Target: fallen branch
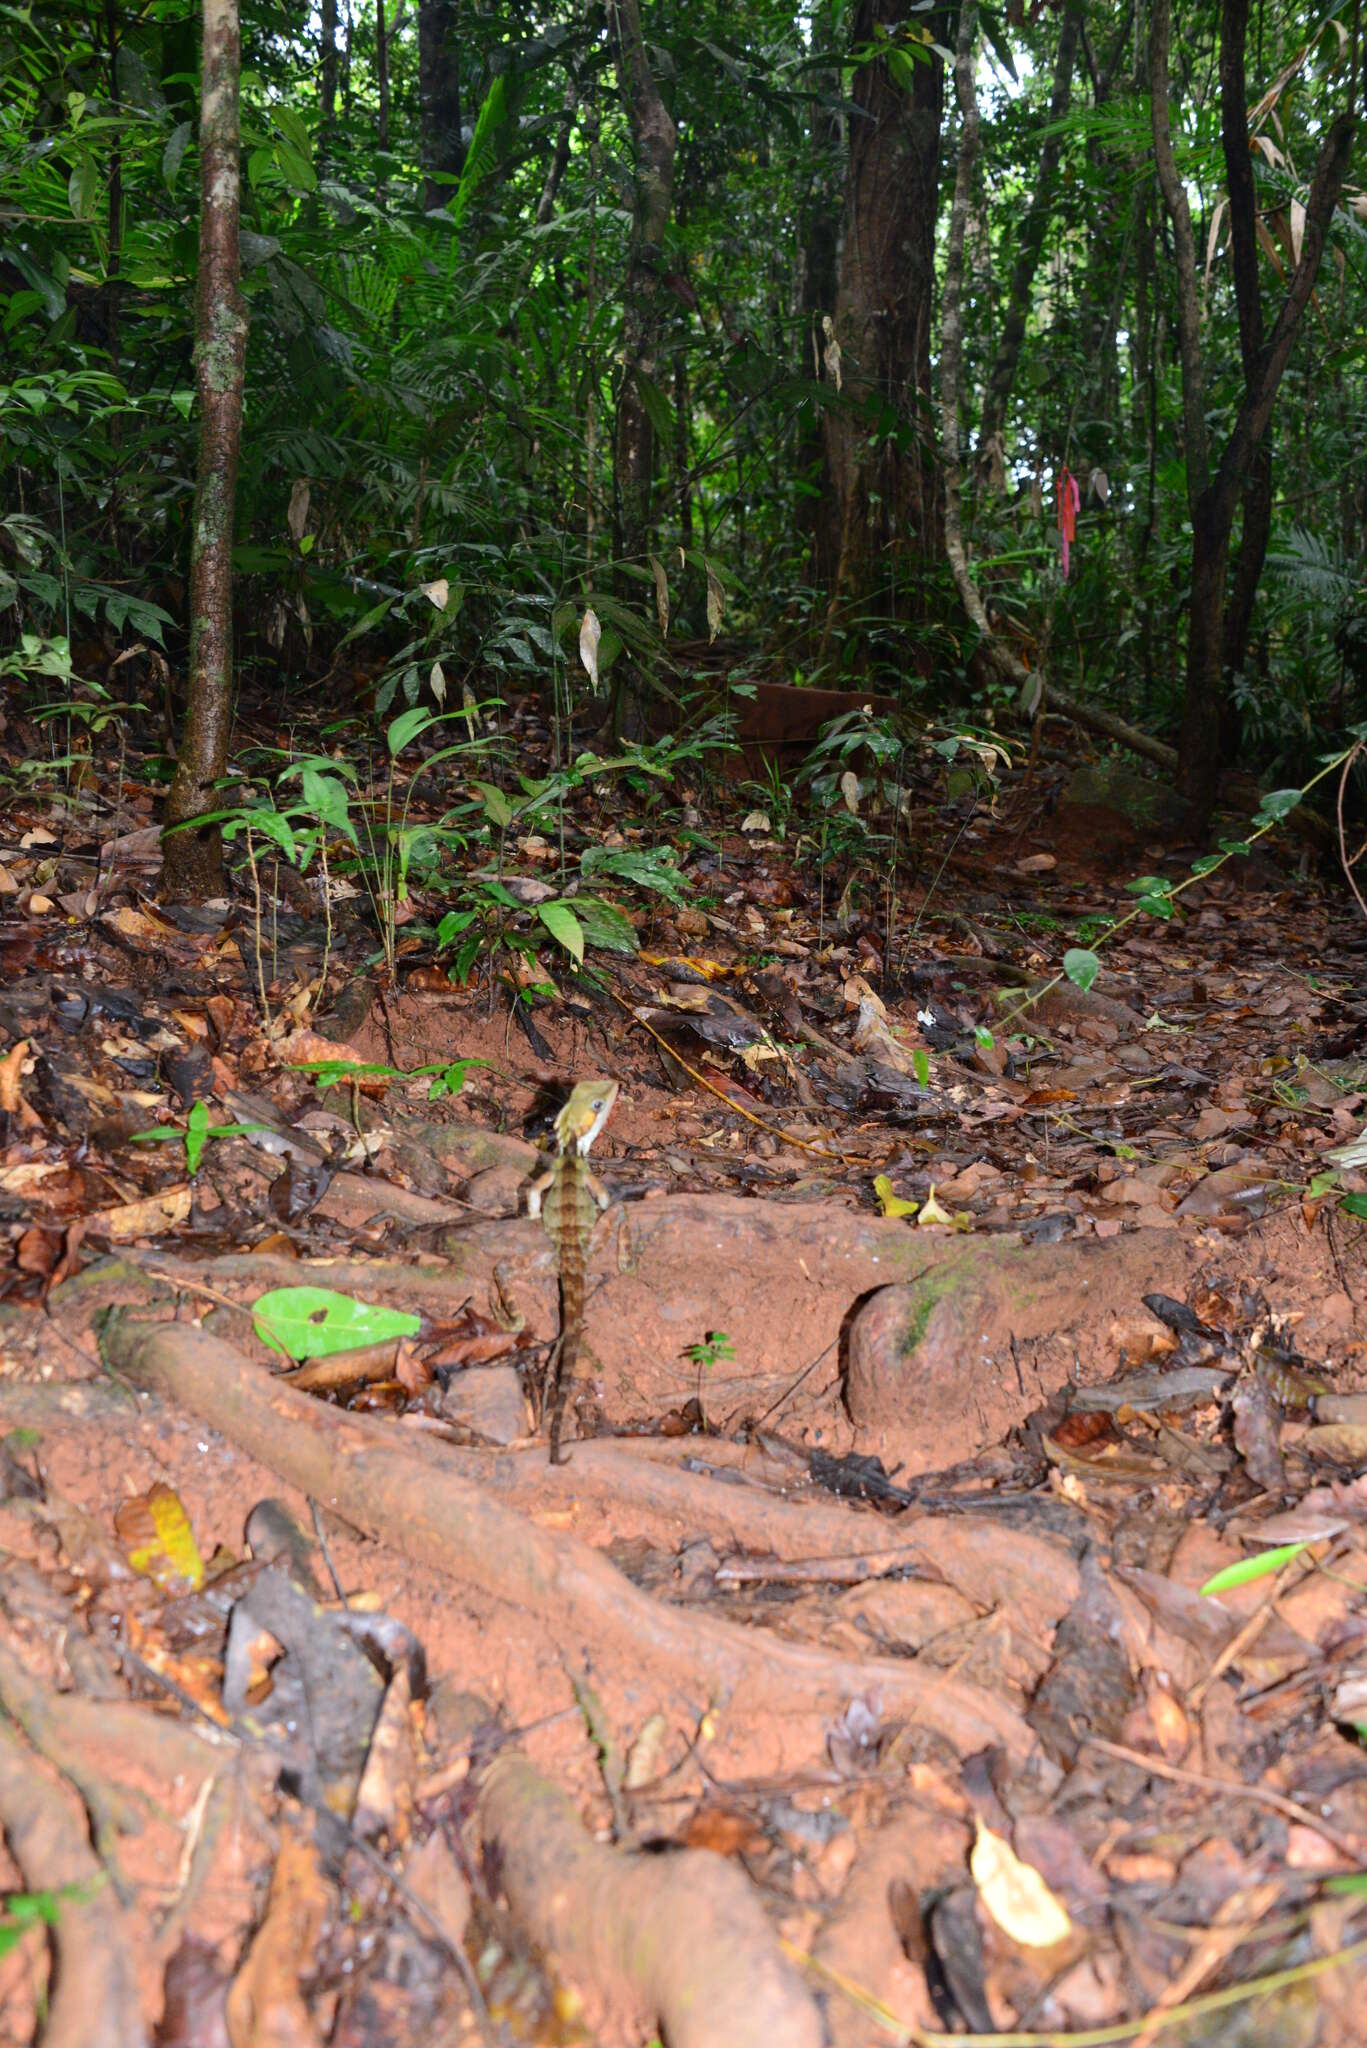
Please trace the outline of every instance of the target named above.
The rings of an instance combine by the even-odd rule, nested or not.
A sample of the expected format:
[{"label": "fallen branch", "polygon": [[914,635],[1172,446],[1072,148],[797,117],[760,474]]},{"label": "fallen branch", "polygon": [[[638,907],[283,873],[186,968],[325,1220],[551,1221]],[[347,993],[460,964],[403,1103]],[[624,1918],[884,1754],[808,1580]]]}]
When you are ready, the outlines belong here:
[{"label": "fallen branch", "polygon": [[730,2048],[734,2043],[782,2044],[782,2048],[819,2048],[824,2034],[816,2006],[795,1971],[784,1959],[753,1890],[739,1869],[708,1850],[684,1850],[660,1856],[629,1855],[600,1845],[588,1837],[570,1800],[517,1753],[507,1750],[494,1760],[478,1794],[478,1815],[487,1856],[491,1853],[512,1911],[532,1939],[552,1951],[573,1979],[587,1982],[619,2013],[624,1999],[645,2009],[673,2048]]},{"label": "fallen branch", "polygon": [[601,1555],[576,1537],[536,1526],[406,1446],[394,1426],[372,1417],[345,1415],[281,1384],[222,1341],[192,1327],[112,1317],[101,1332],[105,1357],[131,1384],[178,1402],[280,1476],[392,1549],[538,1615],[557,1631],[638,1664],[643,1648],[673,1668],[674,1682],[689,1694],[728,1698],[747,1685],[774,1694],[787,1709],[833,1714],[856,1695],[875,1695],[884,1714],[914,1718],[963,1754],[996,1742],[1020,1759],[1035,1750],[1035,1739],[1022,1717],[983,1688],[899,1660],[846,1660],[702,1614],[676,1612],[640,1591]]}]

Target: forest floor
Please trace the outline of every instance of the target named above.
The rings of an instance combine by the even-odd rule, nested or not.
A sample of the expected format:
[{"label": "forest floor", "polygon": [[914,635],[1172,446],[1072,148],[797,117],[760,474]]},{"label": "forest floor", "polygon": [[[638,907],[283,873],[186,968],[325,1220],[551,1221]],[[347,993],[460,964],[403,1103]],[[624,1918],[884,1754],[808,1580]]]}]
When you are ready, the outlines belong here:
[{"label": "forest floor", "polygon": [[[256,867],[216,906],[159,903],[154,797],[134,772],[8,803],[0,858],[0,1200],[10,1252],[0,1324],[0,1894],[0,2040],[199,2048],[489,2041],[839,2044],[944,2039],[1355,2042],[1367,1971],[1367,1172],[1323,1155],[1355,1140],[1367,1100],[1367,932],[1337,874],[1298,873],[1295,839],[1231,863],[1105,948],[1101,979],[1020,1004],[1146,873],[1186,875],[1191,857],[1047,756],[975,808],[916,791],[900,866],[820,865],[812,841],[725,786],[676,791],[693,834],[681,899],[630,897],[639,951],[590,954],[581,978],[543,926],[540,955],[482,953],[465,988],[400,924],[396,973],[381,972],[364,892]],[[583,1368],[561,1466],[538,1419],[559,1314],[554,1250],[524,1207],[547,1112],[589,1074],[621,1087],[591,1161],[613,1198],[591,1250]],[[507,852],[511,933],[560,895],[557,848],[531,836]],[[574,844],[645,844],[618,784],[571,810]],[[512,1006],[503,967],[559,989]],[[296,1310],[262,1298],[307,1285],[335,1291]],[[414,886],[414,929],[443,904]],[[263,1341],[272,1313],[300,1363]]]}]

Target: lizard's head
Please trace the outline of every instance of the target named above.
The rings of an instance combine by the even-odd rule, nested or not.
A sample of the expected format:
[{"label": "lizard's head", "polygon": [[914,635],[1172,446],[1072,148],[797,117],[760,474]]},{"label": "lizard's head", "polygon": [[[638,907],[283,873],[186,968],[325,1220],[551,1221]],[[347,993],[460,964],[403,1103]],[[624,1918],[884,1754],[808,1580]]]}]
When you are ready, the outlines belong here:
[{"label": "lizard's head", "polygon": [[619,1091],[617,1082],[604,1078],[595,1078],[577,1083],[555,1121],[555,1132],[561,1150],[585,1155],[610,1115]]}]

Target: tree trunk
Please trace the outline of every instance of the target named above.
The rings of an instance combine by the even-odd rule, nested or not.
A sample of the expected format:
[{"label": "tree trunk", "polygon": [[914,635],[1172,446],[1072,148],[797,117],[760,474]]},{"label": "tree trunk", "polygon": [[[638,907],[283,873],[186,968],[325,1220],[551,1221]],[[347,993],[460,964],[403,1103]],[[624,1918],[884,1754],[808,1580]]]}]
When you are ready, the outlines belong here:
[{"label": "tree trunk", "polygon": [[[994,672],[1020,690],[1022,708],[1033,711],[1040,707],[1046,682],[1042,672],[1032,673],[994,631],[971,573],[961,520],[960,389],[962,373],[965,242],[980,135],[980,120],[974,81],[977,11],[976,0],[962,0],[954,72],[960,123],[955,184],[947,242],[941,328],[940,385],[945,554],[964,610],[979,636],[978,652]],[[1157,763],[1169,775],[1177,767],[1174,751],[1098,706],[1081,703],[1052,688],[1048,692],[1053,707],[1063,715]]]},{"label": "tree trunk", "polygon": [[691,406],[687,351],[681,348],[674,353],[675,471],[678,498],[679,544],[686,554],[694,549],[694,531],[693,479],[691,469]]},{"label": "tree trunk", "polygon": [[577,77],[572,71],[567,81],[553,154],[536,210],[535,221],[538,226],[545,226],[550,222],[569,158],[571,139],[579,104],[579,90]]},{"label": "tree trunk", "polygon": [[431,213],[447,204],[452,187],[441,180],[458,178],[464,162],[460,81],[459,44],[460,0],[419,0],[419,73],[420,155],[425,177],[425,209]]},{"label": "tree trunk", "polygon": [[[799,374],[821,381],[824,336],[823,319],[833,319],[837,299],[841,202],[840,175],[843,158],[843,122],[840,110],[841,82],[838,66],[813,74],[809,138],[810,169],[806,192],[799,205],[800,288],[799,293]],[[839,527],[829,495],[821,487],[824,458],[824,412],[815,401],[802,406],[798,415],[794,470],[806,488],[797,503],[797,529],[810,548],[810,579],[818,589],[831,587],[838,567]],[[838,32],[836,0],[827,0],[823,11],[813,22],[813,37],[834,53]]]},{"label": "tree trunk", "polygon": [[201,210],[197,285],[195,362],[200,428],[190,572],[190,641],[186,723],[165,814],[166,832],[164,886],[170,896],[205,896],[222,886],[222,840],[218,825],[189,825],[214,806],[217,785],[226,774],[232,700],[232,553],[236,480],[241,434],[247,315],[240,288],[239,224],[240,146],[239,100],[240,32],[237,0],[204,0],[200,128]]},{"label": "tree trunk", "polygon": [[1053,82],[1034,193],[1020,228],[1010,277],[1004,323],[987,380],[977,444],[977,459],[980,471],[992,465],[992,445],[1001,435],[1025,336],[1033,286],[1051,216],[1063,137],[1055,131],[1068,110],[1082,22],[1081,8],[1074,3],[1066,8],[1061,24]]},{"label": "tree trunk", "polygon": [[320,165],[327,161],[335,126],[338,80],[338,58],[337,39],[338,17],[337,0],[321,0],[320,15],[320,39],[321,51],[319,92],[321,115],[319,145]]},{"label": "tree trunk", "polygon": [[[388,153],[390,145],[390,99],[388,34],[386,24],[385,0],[375,0],[376,74],[378,100],[377,145],[379,153]],[[381,174],[380,185],[383,190],[384,180]]]},{"label": "tree trunk", "polygon": [[[822,649],[826,658],[847,608],[859,604],[889,619],[912,617],[920,608],[919,594],[909,588],[922,561],[942,556],[942,532],[930,407],[930,349],[944,76],[941,60],[928,52],[915,66],[909,91],[896,82],[881,54],[860,65],[855,73],[834,336],[839,349],[845,406],[825,414],[826,481],[837,519],[839,547]],[[895,33],[910,21],[944,41],[948,10],[913,15],[912,0],[858,0],[852,34],[856,48],[874,42],[879,31]]]},{"label": "tree trunk", "polygon": [[[1222,125],[1230,187],[1231,234],[1245,376],[1244,397],[1215,473],[1211,476],[1206,435],[1194,245],[1186,196],[1172,153],[1168,104],[1171,0],[1153,0],[1150,74],[1155,157],[1177,251],[1179,328],[1193,549],[1184,706],[1179,749],[1179,788],[1191,807],[1195,828],[1204,833],[1218,797],[1225,719],[1225,591],[1234,515],[1250,484],[1299,324],[1315,284],[1331,218],[1346,174],[1355,132],[1355,80],[1349,85],[1349,111],[1334,117],[1320,150],[1305,215],[1300,255],[1270,335],[1264,342],[1256,260],[1255,196],[1249,163],[1243,58],[1249,0],[1223,0],[1221,38]],[[1255,484],[1251,538],[1256,549],[1259,512]]]},{"label": "tree trunk", "polygon": [[624,288],[622,362],[617,398],[614,449],[614,547],[619,566],[618,593],[627,596],[635,586],[620,578],[620,564],[644,565],[651,534],[654,440],[641,380],[655,381],[661,328],[661,264],[663,240],[670,213],[677,130],[656,87],[643,37],[639,0],[615,0],[618,82],[629,117],[635,152],[632,226]]}]

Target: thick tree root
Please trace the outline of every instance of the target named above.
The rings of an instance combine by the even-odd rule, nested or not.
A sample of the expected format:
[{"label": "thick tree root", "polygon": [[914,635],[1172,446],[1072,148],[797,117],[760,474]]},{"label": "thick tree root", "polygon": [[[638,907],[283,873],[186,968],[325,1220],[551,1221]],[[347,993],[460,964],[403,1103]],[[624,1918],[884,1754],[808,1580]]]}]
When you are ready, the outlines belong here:
[{"label": "thick tree root", "polygon": [[707,1850],[687,1850],[661,1856],[628,1855],[599,1845],[586,1834],[570,1800],[513,1751],[495,1758],[479,1792],[478,1815],[484,1841],[513,1913],[533,1939],[551,1950],[571,1980],[589,1987],[617,2012],[625,2001],[644,2009],[673,2048],[817,2048],[823,2033],[816,2006],[795,1972],[782,1957],[758,1900],[740,1870]]},{"label": "thick tree root", "polygon": [[279,1475],[381,1542],[413,1559],[540,1615],[554,1630],[631,1664],[646,1650],[688,1695],[728,1699],[742,1688],[759,1690],[768,1711],[834,1713],[857,1694],[875,1697],[885,1715],[914,1719],[946,1740],[960,1755],[997,1743],[1018,1759],[1036,1751],[1035,1739],[1022,1717],[984,1688],[898,1660],[847,1660],[701,1614],[678,1612],[645,1595],[591,1547],[574,1537],[538,1527],[403,1443],[392,1424],[327,1408],[273,1379],[222,1341],[190,1326],[116,1319],[107,1324],[102,1340],[107,1361],[134,1385],[177,1401]]},{"label": "thick tree root", "polygon": [[29,1893],[58,1893],[56,1917],[50,1933],[54,1965],[51,1995],[40,2039],[44,2048],[143,2048],[147,2040],[133,1965],[133,1948],[113,1891],[88,1843],[85,1821],[70,1794],[44,1776],[12,1728],[0,1727],[0,1826]]}]

